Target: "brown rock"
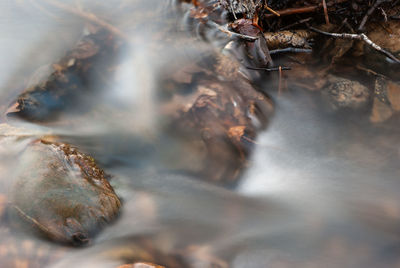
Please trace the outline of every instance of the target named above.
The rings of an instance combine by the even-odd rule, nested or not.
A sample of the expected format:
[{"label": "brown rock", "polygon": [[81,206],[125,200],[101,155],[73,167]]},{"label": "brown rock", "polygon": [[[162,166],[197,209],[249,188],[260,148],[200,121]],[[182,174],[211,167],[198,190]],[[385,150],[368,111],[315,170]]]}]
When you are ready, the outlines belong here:
[{"label": "brown rock", "polygon": [[42,140],[38,140],[26,148],[19,160],[19,168],[17,178],[11,194],[12,211],[40,233],[50,239],[59,242],[77,245],[88,243],[98,231],[117,216],[121,203],[118,197],[107,180],[104,171],[97,167],[93,159],[67,144],[53,143]]},{"label": "brown rock", "polygon": [[380,123],[385,121],[393,115],[393,112],[391,108],[387,105],[382,102],[376,97],[375,96],[373,103],[372,113],[370,117],[370,121],[373,123]]},{"label": "brown rock", "polygon": [[387,87],[387,96],[394,111],[400,111],[400,85],[391,81],[389,81]]}]

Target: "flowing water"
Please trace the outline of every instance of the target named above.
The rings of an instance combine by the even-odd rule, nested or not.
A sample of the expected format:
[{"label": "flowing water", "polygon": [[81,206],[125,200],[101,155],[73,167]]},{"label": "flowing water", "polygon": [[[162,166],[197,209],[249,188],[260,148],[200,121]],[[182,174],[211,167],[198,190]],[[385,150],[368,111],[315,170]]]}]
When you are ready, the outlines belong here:
[{"label": "flowing water", "polygon": [[[120,55],[123,62],[117,72],[117,84],[98,84],[105,90],[80,105],[90,105],[91,113],[76,112],[60,118],[57,122],[39,125],[12,121],[12,124],[24,127],[25,133],[15,132],[26,138],[15,139],[13,135],[3,136],[0,149],[2,193],[6,193],[15,168],[18,164],[18,154],[30,140],[42,134],[55,134],[94,157],[106,171],[112,175],[111,183],[124,202],[121,216],[102,232],[90,246],[79,248],[66,247],[41,240],[35,241],[44,249],[38,267],[115,267],[120,264],[149,259],[155,262],[168,263],[167,256],[178,256],[195,267],[212,267],[211,263],[236,267],[400,267],[400,199],[399,190],[400,130],[396,119],[377,125],[371,124],[364,113],[334,113],[324,110],[321,99],[303,88],[292,86],[288,92],[278,95],[273,93],[277,77],[271,74],[262,81],[262,89],[270,94],[275,104],[275,111],[266,130],[260,133],[251,160],[238,185],[232,189],[227,189],[194,179],[186,174],[167,171],[161,150],[173,151],[180,141],[165,140],[164,148],[154,148],[153,140],[162,136],[162,119],[157,112],[157,103],[154,99],[160,83],[159,77],[168,69],[210,55],[220,48],[219,34],[212,33],[207,39],[214,38],[214,42],[194,41],[183,32],[181,13],[170,15],[166,10],[176,7],[171,3],[136,1],[111,1],[104,4],[94,4],[90,2],[67,1],[63,2],[107,17],[130,38],[137,41]],[[85,19],[53,6],[44,1],[15,1],[7,0],[0,3],[1,53],[2,62],[0,72],[0,106],[2,113],[29,82],[31,74],[47,64],[55,62],[74,45],[85,27]],[[13,233],[12,237],[0,237],[2,249],[11,241],[22,242],[32,238],[32,234]],[[14,247],[10,252],[21,259],[28,258],[27,248]],[[176,42],[175,48],[158,36],[160,31]],[[145,251],[152,245],[148,251],[157,256],[152,259]],[[50,256],[55,259],[50,261],[44,255]],[[175,162],[183,158],[177,155]]]}]

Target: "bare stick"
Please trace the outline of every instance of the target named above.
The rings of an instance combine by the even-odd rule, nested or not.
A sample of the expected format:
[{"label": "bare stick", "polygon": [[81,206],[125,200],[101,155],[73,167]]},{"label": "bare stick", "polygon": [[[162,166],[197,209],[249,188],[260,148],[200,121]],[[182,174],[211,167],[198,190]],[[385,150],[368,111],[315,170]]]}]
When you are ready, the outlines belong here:
[{"label": "bare stick", "polygon": [[311,53],[312,51],[312,49],[297,48],[291,47],[287,47],[289,48],[277,49],[271,50],[269,51],[271,55],[281,53]]},{"label": "bare stick", "polygon": [[[320,6],[318,5],[314,5],[316,6],[312,6],[297,8],[290,8],[278,11],[280,12],[278,13],[282,16],[297,14],[308,13],[316,11]],[[275,17],[275,15],[273,14],[266,14],[265,17],[267,18],[271,17]]]},{"label": "bare stick", "polygon": [[384,17],[385,22],[388,22],[388,18],[386,13],[383,8],[379,7],[381,8],[378,8],[381,12]]},{"label": "bare stick", "polygon": [[279,66],[279,74],[278,89],[278,96],[282,95],[281,94],[282,86],[282,68],[283,67]]},{"label": "bare stick", "polygon": [[289,67],[281,67],[283,66],[269,68],[257,67],[251,67],[247,66],[246,68],[252,70],[256,70],[267,71],[269,72],[274,71],[291,70],[291,68]]},{"label": "bare stick", "polygon": [[400,60],[394,56],[394,55],[387,51],[383,49],[378,45],[373,42],[364,34],[363,33],[359,34],[339,33],[331,33],[319,30],[319,29],[309,26],[309,30],[310,29],[321,34],[322,34],[336,38],[365,41],[364,42],[379,52],[385,55],[397,63],[400,64]]},{"label": "bare stick", "polygon": [[226,34],[230,37],[234,37],[242,39],[249,41],[255,41],[260,38],[247,35],[240,34],[229,30],[228,31],[227,26],[222,26],[210,20],[207,20],[204,22],[210,26],[217,28],[220,31]]},{"label": "bare stick", "polygon": [[271,8],[267,5],[264,7],[273,14],[277,16],[280,16],[280,14],[276,11]]},{"label": "bare stick", "polygon": [[[40,223],[35,219],[26,214],[26,213],[17,206],[16,205],[12,205],[14,208],[22,218],[23,218],[28,222],[32,223],[35,226],[41,231],[52,238],[62,237],[63,235],[58,232],[57,232],[54,230],[51,231],[45,226]],[[56,235],[58,236],[54,236],[54,233],[58,234]]]},{"label": "bare stick", "polygon": [[[375,10],[378,6],[384,2],[387,2],[388,0],[377,0],[373,6],[369,9],[363,18],[358,28],[358,31],[362,31],[363,30],[366,23],[369,17]],[[390,1],[392,0],[389,0]]]},{"label": "bare stick", "polygon": [[233,6],[232,1],[229,2],[231,10],[231,11],[235,19],[236,21],[237,19],[237,15],[236,17],[235,11]]},{"label": "bare stick", "polygon": [[326,25],[329,25],[330,23],[328,13],[326,2],[326,0],[322,0],[323,7],[325,18]]},{"label": "bare stick", "polygon": [[[318,5],[317,5],[301,7],[297,8],[290,8],[282,10],[278,10],[277,12],[282,16],[297,14],[308,13],[314,12],[320,8],[322,7],[322,3]],[[327,3],[327,7],[330,7],[336,4],[347,2],[349,0],[335,0],[337,1],[329,2]],[[275,17],[275,15],[273,14],[266,14],[265,16],[266,18]]]}]

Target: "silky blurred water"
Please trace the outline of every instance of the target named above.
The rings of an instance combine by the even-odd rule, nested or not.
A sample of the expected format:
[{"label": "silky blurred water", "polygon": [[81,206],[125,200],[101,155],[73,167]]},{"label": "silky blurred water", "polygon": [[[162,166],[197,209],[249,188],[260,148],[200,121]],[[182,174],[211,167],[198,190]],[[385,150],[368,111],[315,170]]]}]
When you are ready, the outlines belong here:
[{"label": "silky blurred water", "polygon": [[[42,263],[50,267],[111,267],[141,258],[139,239],[146,236],[165,255],[175,255],[177,250],[195,245],[194,249],[183,256],[188,259],[201,254],[203,262],[193,262],[193,267],[211,267],[212,258],[224,259],[233,267],[400,267],[400,198],[399,161],[400,154],[399,127],[393,121],[377,126],[370,124],[365,114],[342,115],[325,112],[317,105],[308,105],[320,99],[303,89],[297,88],[279,96],[272,95],[276,110],[268,128],[260,134],[248,168],[237,187],[229,190],[194,179],[187,175],[170,172],[160,167],[159,149],[154,147],[154,138],[160,136],[160,118],[154,96],[158,91],[159,76],[171,68],[171,60],[175,64],[186,63],[210,54],[217,48],[209,43],[187,40],[182,46],[178,43],[176,47],[164,46],[156,37],[158,31],[170,31],[172,25],[178,27],[169,33],[180,41],[186,38],[181,32],[179,16],[168,16],[166,10],[173,5],[166,2],[137,0],[102,3],[67,1],[63,3],[110,18],[112,23],[125,31],[129,37],[138,41],[120,56],[124,63],[117,73],[119,82],[91,99],[95,104],[92,112],[61,117],[58,122],[41,126],[14,121],[8,123],[24,127],[25,131],[3,129],[0,143],[1,191],[6,193],[9,182],[5,183],[18,163],[18,154],[29,141],[43,134],[55,134],[94,157],[112,177],[111,183],[124,202],[121,216],[110,226],[106,228],[90,246],[77,249],[59,246],[52,249],[64,251],[57,261]],[[2,113],[29,82],[31,75],[42,66],[56,62],[79,38],[87,25],[82,18],[41,1],[5,1],[0,2],[0,51],[2,62],[0,69],[0,107]],[[268,93],[276,83],[267,79],[261,84]],[[34,237],[29,233],[13,239],[22,240]],[[50,242],[41,240],[41,244],[53,246]],[[7,121],[2,115],[2,123]]]}]

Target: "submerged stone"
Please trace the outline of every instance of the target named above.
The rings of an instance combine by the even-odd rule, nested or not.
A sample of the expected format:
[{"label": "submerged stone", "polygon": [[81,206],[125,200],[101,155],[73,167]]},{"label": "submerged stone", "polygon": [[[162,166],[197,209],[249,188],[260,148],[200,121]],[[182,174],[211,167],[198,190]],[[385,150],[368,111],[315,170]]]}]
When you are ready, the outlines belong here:
[{"label": "submerged stone", "polygon": [[30,144],[22,154],[20,159],[18,172],[14,186],[11,192],[11,207],[13,212],[18,215],[27,223],[44,236],[57,242],[75,245],[80,245],[88,243],[98,231],[117,216],[121,202],[106,178],[106,174],[97,166],[92,158],[80,152],[76,149],[66,144],[48,142],[44,140],[38,140]]},{"label": "submerged stone", "polygon": [[331,75],[328,78],[328,84],[323,90],[323,95],[330,105],[332,109],[336,110],[345,108],[350,109],[357,110],[361,110],[365,108],[370,102],[371,94],[370,90],[365,86],[357,81]]}]

